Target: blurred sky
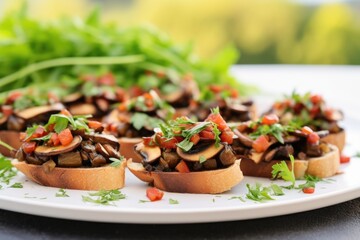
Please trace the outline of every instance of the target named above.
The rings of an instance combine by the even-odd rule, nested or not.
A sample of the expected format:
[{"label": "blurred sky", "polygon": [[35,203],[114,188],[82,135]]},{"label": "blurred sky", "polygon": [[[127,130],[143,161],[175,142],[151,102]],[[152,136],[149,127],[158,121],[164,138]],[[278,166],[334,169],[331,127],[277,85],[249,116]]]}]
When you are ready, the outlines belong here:
[{"label": "blurred sky", "polygon": [[[30,0],[28,4],[29,14],[34,17],[46,21],[65,16],[85,17],[96,5],[101,8],[103,21],[112,21],[121,26],[129,26],[143,24],[151,24],[169,34],[176,42],[183,43],[192,42],[196,53],[203,57],[212,56],[226,46],[231,44],[237,48],[241,54],[239,62],[244,64],[255,63],[334,64],[360,64],[360,10],[360,1],[332,0],[245,0],[241,1],[233,0],[212,1],[206,0],[150,0],[85,0],[69,1],[47,0]],[[11,0],[0,0],[0,16],[20,6],[23,1]]]}]

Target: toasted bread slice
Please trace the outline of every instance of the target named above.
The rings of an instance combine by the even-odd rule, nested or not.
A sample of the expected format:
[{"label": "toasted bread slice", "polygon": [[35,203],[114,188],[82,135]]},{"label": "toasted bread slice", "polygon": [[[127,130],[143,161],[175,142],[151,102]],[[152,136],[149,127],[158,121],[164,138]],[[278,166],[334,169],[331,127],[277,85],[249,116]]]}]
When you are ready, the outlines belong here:
[{"label": "toasted bread slice", "polygon": [[[16,149],[19,149],[22,143],[20,140],[20,132],[7,130],[1,130],[0,133],[0,140],[6,143],[12,147]],[[11,157],[11,152],[6,148],[2,146],[0,146],[0,154],[5,155],[3,156]]]},{"label": "toasted bread slice", "polygon": [[[337,147],[333,145],[329,145],[331,150],[330,152],[321,157],[313,158],[306,160],[301,160],[295,159],[294,167],[294,171],[296,179],[302,179],[306,174],[322,178],[330,177],[335,175],[338,171],[340,163],[340,158],[339,151]],[[253,160],[243,158],[241,162],[240,166],[245,176],[252,176],[261,177],[272,178],[272,166],[277,163],[281,163],[281,160],[273,160],[269,162],[265,162],[263,161],[257,164]],[[291,161],[287,160],[286,162],[290,170],[291,168]]]},{"label": "toasted bread slice", "polygon": [[113,167],[108,165],[103,167],[89,168],[65,168],[55,167],[51,172],[46,172],[42,166],[40,165],[29,164],[25,162],[20,162],[17,160],[13,160],[11,164],[31,180],[41,185],[59,188],[83,190],[112,190],[124,187],[125,181],[125,173],[126,161],[124,161],[117,167]]},{"label": "toasted bread slice", "polygon": [[346,134],[345,130],[343,130],[337,133],[332,133],[321,139],[323,140],[323,141],[333,145],[337,146],[340,152],[340,154],[343,150],[345,146],[346,142]]},{"label": "toasted bread slice", "polygon": [[126,159],[130,159],[131,158],[133,162],[138,162],[138,164],[142,160],[139,154],[136,153],[134,149],[135,145],[141,142],[142,142],[142,138],[129,138],[123,137],[118,139],[120,144],[120,154],[126,158]]},{"label": "toasted bread slice", "polygon": [[232,165],[223,169],[187,173],[169,172],[147,172],[141,163],[135,163],[130,159],[127,163],[129,170],[142,181],[152,183],[156,187],[162,190],[170,192],[187,193],[212,194],[221,193],[229,190],[236,185],[243,179],[243,175],[240,169],[240,161],[238,160]]}]

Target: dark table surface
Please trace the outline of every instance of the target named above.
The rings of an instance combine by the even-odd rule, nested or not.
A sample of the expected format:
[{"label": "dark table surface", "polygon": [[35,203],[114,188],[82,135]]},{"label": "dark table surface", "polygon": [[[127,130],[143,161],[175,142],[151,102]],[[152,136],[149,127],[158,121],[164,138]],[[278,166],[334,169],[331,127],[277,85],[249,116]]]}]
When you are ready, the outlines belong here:
[{"label": "dark table surface", "polygon": [[75,221],[41,217],[0,210],[0,239],[88,239],[143,239],[145,238],[156,239],[266,239],[270,238],[279,239],[360,239],[360,198],[344,203],[312,211],[278,217],[241,221],[217,223],[174,225],[147,225],[102,223]]}]

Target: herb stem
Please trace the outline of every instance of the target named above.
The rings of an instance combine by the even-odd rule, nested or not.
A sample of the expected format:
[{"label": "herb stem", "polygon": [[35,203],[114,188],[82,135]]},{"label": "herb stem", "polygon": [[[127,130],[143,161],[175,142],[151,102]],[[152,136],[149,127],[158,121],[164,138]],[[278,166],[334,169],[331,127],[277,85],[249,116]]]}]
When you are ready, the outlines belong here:
[{"label": "herb stem", "polygon": [[2,146],[6,148],[10,151],[12,151],[16,149],[14,148],[8,144],[4,142],[0,139],[0,146]]},{"label": "herb stem", "polygon": [[2,87],[17,80],[35,72],[45,69],[50,68],[63,66],[74,65],[100,65],[129,64],[141,62],[145,60],[145,57],[142,55],[127,55],[129,56],[109,57],[70,57],[53,59],[34,63],[27,66],[11,74],[0,79],[0,87]]}]

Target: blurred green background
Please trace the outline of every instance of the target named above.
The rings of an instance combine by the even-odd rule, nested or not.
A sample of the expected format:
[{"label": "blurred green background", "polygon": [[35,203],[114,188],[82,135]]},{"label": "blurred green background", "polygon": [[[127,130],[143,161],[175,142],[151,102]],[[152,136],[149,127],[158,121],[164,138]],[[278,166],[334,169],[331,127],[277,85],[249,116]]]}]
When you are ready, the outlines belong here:
[{"label": "blurred green background", "polygon": [[[212,56],[231,43],[242,53],[238,63],[247,64],[266,64],[271,63],[308,64],[360,64],[360,1],[325,1],[315,0],[311,1],[301,0],[224,0],[220,1],[202,0],[83,0],[70,1],[47,0],[32,0],[28,2],[29,16],[46,21],[66,16],[74,16],[85,17],[95,6],[101,9],[103,21],[111,21],[121,26],[128,26],[150,24],[169,34],[177,43],[192,43],[197,54],[206,58]],[[0,17],[12,10],[19,8],[23,1],[9,0],[0,0]]]}]

